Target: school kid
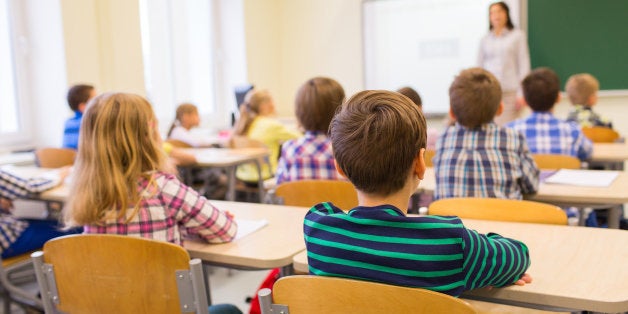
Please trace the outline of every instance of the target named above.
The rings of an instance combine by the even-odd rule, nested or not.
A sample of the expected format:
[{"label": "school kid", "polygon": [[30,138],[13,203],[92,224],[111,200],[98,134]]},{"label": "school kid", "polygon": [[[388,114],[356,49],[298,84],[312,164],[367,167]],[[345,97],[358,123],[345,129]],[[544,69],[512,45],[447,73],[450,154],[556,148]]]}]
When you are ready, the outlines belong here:
[{"label": "school kid", "polygon": [[357,190],[359,206],[346,213],[328,202],[315,205],[305,216],[304,230],[310,274],[345,277],[405,286],[424,288],[456,296],[467,290],[487,286],[523,285],[531,282],[531,277],[525,273],[530,263],[527,247],[523,243],[492,233],[487,235],[465,228],[460,218],[439,216],[406,216],[407,203],[425,174],[426,121],[420,111],[408,98],[398,93],[386,91],[361,91],[343,104],[341,110],[333,119],[330,131],[338,172],[349,179]]},{"label": "school kid", "polygon": [[28,178],[24,178],[5,169],[0,169],[0,251],[2,258],[7,258],[23,254],[41,248],[45,242],[53,238],[61,236],[80,232],[80,228],[65,231],[60,229],[61,225],[55,220],[27,219],[19,219],[12,215],[13,204],[12,201],[17,198],[22,198],[34,193],[39,193],[57,186],[64,180],[68,173],[69,168],[64,168],[57,171],[51,171],[36,177]]},{"label": "school kid", "polygon": [[156,118],[148,101],[137,95],[121,93],[109,93],[98,96],[91,101],[86,111],[81,132],[79,149],[74,168],[74,176],[65,214],[66,223],[70,226],[84,226],[85,233],[97,233],[120,234],[156,239],[182,245],[185,236],[196,236],[212,244],[232,241],[237,231],[237,226],[231,215],[216,208],[194,190],[184,185],[173,175],[164,172],[165,154],[162,149]]},{"label": "school kid", "polygon": [[590,74],[587,73],[573,74],[567,81],[565,88],[568,98],[574,107],[570,112],[567,118],[567,121],[573,121],[578,123],[582,127],[592,127],[597,126],[609,128],[612,128],[612,124],[610,120],[594,112],[592,108],[597,102],[598,98],[599,84],[598,80]]},{"label": "school kid", "polygon": [[[267,179],[273,176],[276,171],[280,148],[281,144],[288,140],[300,137],[301,133],[291,130],[272,117],[275,113],[274,100],[271,95],[267,90],[263,90],[253,89],[246,94],[244,103],[240,105],[240,116],[234,126],[234,136],[243,136],[263,143],[269,150],[269,155],[270,169],[266,164],[262,164],[262,175],[263,179]],[[238,167],[236,173],[237,178],[245,182],[257,184],[259,179],[257,169],[254,164],[246,164]]]},{"label": "school kid", "polygon": [[[401,94],[411,99],[419,108],[423,113],[423,107],[421,98],[417,91],[411,87],[407,86],[396,90]],[[440,135],[439,131],[433,128],[427,128],[427,139],[426,150],[435,150],[436,141]]]},{"label": "school kid", "polygon": [[534,70],[528,74],[522,82],[522,87],[526,103],[534,112],[528,117],[511,122],[506,126],[519,132],[524,135],[531,152],[535,154],[560,154],[574,156],[583,161],[591,158],[593,147],[592,142],[584,136],[579,125],[574,122],[569,122],[558,119],[552,113],[554,106],[560,99],[560,85],[558,75],[550,68],[542,67]]},{"label": "school kid", "polygon": [[336,171],[331,145],[331,141],[327,135],[330,123],[337,109],[342,103],[345,97],[344,89],[337,81],[326,77],[315,77],[305,82],[298,90],[295,101],[295,111],[299,124],[305,131],[304,137],[286,141],[282,146],[276,175],[278,184],[285,182],[313,179],[337,180],[341,178]]},{"label": "school kid", "polygon": [[197,107],[193,104],[189,103],[181,103],[176,110],[176,117],[167,134],[167,138],[181,141],[188,144],[193,147],[208,147],[216,143],[198,136],[190,132],[191,128],[197,127],[200,123],[200,118]]},{"label": "school kid", "polygon": [[536,193],[539,182],[539,171],[523,136],[514,130],[498,126],[492,119],[503,110],[501,86],[493,74],[481,68],[471,68],[462,71],[455,78],[449,89],[450,103],[450,116],[456,123],[447,129],[437,142],[434,160],[434,167],[436,178],[435,199],[458,197],[487,197],[511,199],[522,199],[523,194]]},{"label": "school kid", "polygon": [[82,118],[87,102],[97,95],[94,86],[82,84],[79,85],[75,85],[70,88],[67,94],[67,101],[69,106],[75,114],[75,116],[66,120],[64,127],[63,143],[62,146],[64,148],[77,149],[79,138],[79,132]]}]

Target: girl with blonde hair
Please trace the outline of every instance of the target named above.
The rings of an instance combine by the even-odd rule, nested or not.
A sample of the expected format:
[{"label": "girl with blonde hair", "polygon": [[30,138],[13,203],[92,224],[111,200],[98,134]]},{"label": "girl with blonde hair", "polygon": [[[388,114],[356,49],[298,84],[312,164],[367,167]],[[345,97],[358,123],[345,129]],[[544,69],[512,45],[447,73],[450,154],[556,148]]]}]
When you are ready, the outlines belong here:
[{"label": "girl with blonde hair", "polygon": [[[243,136],[263,143],[270,150],[270,169],[264,164],[262,170],[263,180],[272,177],[277,168],[280,147],[283,142],[302,136],[299,132],[291,130],[272,117],[275,113],[274,101],[268,90],[259,90],[255,89],[247,93],[243,104],[240,105],[240,117],[236,122],[234,129],[234,136]],[[241,180],[246,182],[257,183],[259,179],[256,167],[252,164],[247,164],[238,167],[236,175]]]},{"label": "girl with blonde hair", "polygon": [[191,129],[200,125],[200,118],[198,108],[193,103],[182,103],[177,107],[175,119],[172,124],[167,134],[167,138],[181,141],[195,147],[207,147],[217,143],[209,138],[205,138],[191,132]]},{"label": "girl with blonde hair", "polygon": [[83,225],[85,233],[99,233],[122,234],[157,239],[181,245],[185,235],[194,235],[212,243],[230,242],[237,232],[237,225],[229,213],[217,209],[195,191],[181,183],[175,176],[164,172],[165,154],[162,150],[155,116],[149,102],[141,96],[123,93],[107,93],[94,98],[88,105],[80,132],[80,143],[74,171],[69,201],[66,208],[65,217],[66,224],[70,226]]}]

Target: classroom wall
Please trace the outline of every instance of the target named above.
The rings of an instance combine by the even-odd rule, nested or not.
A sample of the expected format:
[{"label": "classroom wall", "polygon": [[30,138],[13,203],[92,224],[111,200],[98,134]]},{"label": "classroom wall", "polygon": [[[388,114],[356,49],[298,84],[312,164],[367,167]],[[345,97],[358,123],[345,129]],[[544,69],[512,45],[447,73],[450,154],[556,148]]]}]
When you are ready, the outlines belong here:
[{"label": "classroom wall", "polygon": [[293,115],[293,102],[296,91],[303,82],[311,77],[320,75],[332,77],[340,82],[349,96],[363,88],[363,66],[361,32],[361,0],[245,0],[245,26],[249,81],[257,86],[269,89],[275,95],[278,115]]}]

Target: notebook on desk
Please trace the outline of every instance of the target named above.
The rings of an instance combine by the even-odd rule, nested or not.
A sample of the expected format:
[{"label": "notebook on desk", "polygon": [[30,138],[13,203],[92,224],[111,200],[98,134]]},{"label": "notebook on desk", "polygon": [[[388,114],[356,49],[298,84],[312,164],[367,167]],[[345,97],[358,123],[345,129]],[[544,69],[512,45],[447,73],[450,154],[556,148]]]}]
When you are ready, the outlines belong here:
[{"label": "notebook on desk", "polygon": [[235,218],[236,223],[238,224],[238,228],[237,233],[233,241],[243,238],[252,233],[260,229],[268,224],[268,221],[264,219],[258,220],[252,220]]},{"label": "notebook on desk", "polygon": [[[552,184],[559,184],[580,186],[587,187],[606,187],[610,186],[620,173],[616,171],[596,170],[583,170],[561,169],[544,178],[541,182]],[[542,174],[540,178],[543,178]]]}]

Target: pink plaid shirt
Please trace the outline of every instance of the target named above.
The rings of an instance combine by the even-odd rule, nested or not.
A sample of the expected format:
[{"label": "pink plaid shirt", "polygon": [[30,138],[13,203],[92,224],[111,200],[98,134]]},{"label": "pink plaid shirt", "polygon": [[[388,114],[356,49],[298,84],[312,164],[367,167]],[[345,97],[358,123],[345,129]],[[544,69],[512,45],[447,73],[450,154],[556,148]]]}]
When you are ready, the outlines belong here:
[{"label": "pink plaid shirt", "polygon": [[[150,180],[140,179],[138,183],[138,189],[142,198],[138,214],[133,217],[129,223],[125,223],[126,218],[118,219],[108,219],[101,225],[84,225],[84,233],[117,234],[150,238],[182,245],[183,238],[187,236],[197,236],[211,243],[220,243],[232,241],[237,231],[237,225],[234,220],[210,204],[206,198],[199,195],[196,191],[180,182],[174,175],[161,172],[154,172]],[[133,211],[131,207],[127,212],[130,216]]]}]

